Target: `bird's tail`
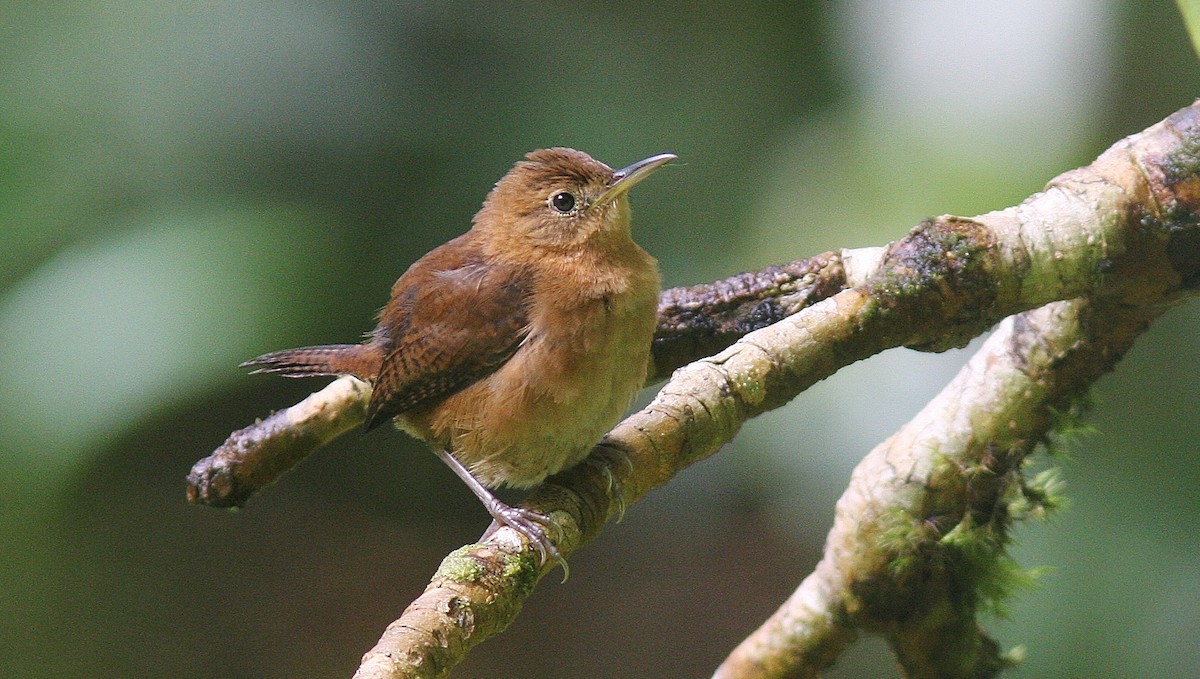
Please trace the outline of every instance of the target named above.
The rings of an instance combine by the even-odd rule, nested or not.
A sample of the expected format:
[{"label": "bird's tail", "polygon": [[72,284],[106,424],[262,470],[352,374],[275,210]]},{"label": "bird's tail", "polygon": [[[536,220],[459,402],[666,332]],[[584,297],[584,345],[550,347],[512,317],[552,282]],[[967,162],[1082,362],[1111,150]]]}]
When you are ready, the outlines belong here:
[{"label": "bird's tail", "polygon": [[377,376],[382,359],[382,349],[374,344],[361,344],[321,345],[273,352],[242,363],[239,367],[254,368],[253,374],[264,373],[293,377],[352,375],[366,381],[372,380]]}]

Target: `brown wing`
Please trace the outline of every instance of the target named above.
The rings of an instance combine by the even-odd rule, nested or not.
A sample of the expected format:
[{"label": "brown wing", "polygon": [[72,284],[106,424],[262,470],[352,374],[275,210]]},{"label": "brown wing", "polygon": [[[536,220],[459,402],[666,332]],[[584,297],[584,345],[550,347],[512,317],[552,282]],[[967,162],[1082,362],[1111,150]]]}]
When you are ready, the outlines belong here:
[{"label": "brown wing", "polygon": [[525,335],[527,320],[524,305],[529,286],[526,274],[516,267],[484,262],[468,234],[434,250],[412,266],[393,287],[391,303],[384,309],[374,340],[386,347],[383,362],[376,378],[365,424],[367,430],[402,412],[433,405],[493,372],[513,355]]}]

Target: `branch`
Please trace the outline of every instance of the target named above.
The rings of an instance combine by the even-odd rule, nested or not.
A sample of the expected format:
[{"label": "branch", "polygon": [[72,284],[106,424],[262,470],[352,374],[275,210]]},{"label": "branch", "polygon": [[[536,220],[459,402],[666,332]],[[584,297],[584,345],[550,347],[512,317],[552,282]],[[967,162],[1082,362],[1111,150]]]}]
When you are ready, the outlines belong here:
[{"label": "branch", "polygon": [[[780,405],[843,366],[897,345],[934,350],[962,345],[1003,318],[1054,302],[1084,297],[1093,311],[1073,323],[1086,326],[1102,314],[1134,308],[1129,323],[1140,329],[1160,310],[1200,284],[1200,177],[1200,105],[1192,105],[1146,131],[1118,143],[1089,166],[1066,173],[1019,206],[974,218],[945,217],[929,220],[883,250],[844,251],[813,270],[843,267],[846,289],[808,306],[823,288],[814,277],[799,300],[777,308],[803,307],[797,313],[750,333],[720,353],[679,368],[650,405],[618,425],[603,442],[625,453],[630,464],[607,465],[600,459],[548,479],[525,504],[557,521],[555,541],[565,556],[596,535],[608,518],[730,440],[745,420]],[[784,665],[800,675],[829,663],[860,629],[885,632],[906,667],[916,676],[961,676],[937,673],[936,667],[992,668],[998,657],[973,621],[974,593],[987,579],[960,573],[992,562],[1003,543],[1005,514],[1014,506],[1005,488],[1019,487],[1020,461],[1039,437],[1037,419],[1015,425],[1028,428],[1026,439],[989,425],[953,419],[971,412],[992,412],[963,399],[989,397],[977,386],[960,394],[957,410],[931,406],[917,437],[900,433],[864,462],[842,502],[825,560],[786,606],[727,661],[723,676],[777,676],[765,670]],[[363,658],[358,677],[443,677],[476,643],[508,626],[541,575],[531,552],[515,532],[505,528],[448,556],[426,590]],[[1083,387],[1110,366],[1125,345],[1110,343],[1107,364],[1031,395],[1028,405],[1011,398],[991,405],[1024,417]],[[1050,349],[1066,305],[1036,313],[1058,315],[1059,321],[1028,314],[1008,322],[1013,338],[1034,342],[1013,356],[1066,355]],[[750,329],[761,304],[726,304],[726,317]],[[958,442],[963,430],[982,437],[957,453],[918,447],[920,441]],[[707,328],[692,346],[708,347],[737,333]],[[1132,340],[1137,333],[1126,329],[1086,334],[1101,345],[1110,334]],[[871,507],[868,517],[844,518],[854,506]],[[979,538],[981,525],[994,533],[993,544]],[[914,593],[902,587],[935,575]],[[965,582],[970,593],[942,590]],[[759,315],[774,321],[774,306]],[[979,483],[993,477],[1008,479],[1003,483]]]},{"label": "branch", "polygon": [[224,507],[240,507],[256,492],[275,480],[321,446],[363,424],[372,386],[353,377],[344,376],[293,406],[274,413],[267,418],[232,433],[213,454],[197,462],[188,475],[187,497],[190,503]]},{"label": "branch", "polygon": [[1008,661],[975,621],[979,607],[999,606],[1002,598],[1028,578],[1004,554],[1010,522],[1045,512],[1054,503],[1053,476],[1029,480],[1023,474],[1023,461],[1077,405],[1093,381],[1110,370],[1136,339],[1165,308],[1099,304],[1080,299],[1052,304],[1006,319],[951,383],[911,421],[860,462],[837,506],[835,523],[827,539],[824,558],[782,607],[730,655],[714,675],[719,679],[817,676],[861,630],[885,635],[909,677],[993,677]]}]

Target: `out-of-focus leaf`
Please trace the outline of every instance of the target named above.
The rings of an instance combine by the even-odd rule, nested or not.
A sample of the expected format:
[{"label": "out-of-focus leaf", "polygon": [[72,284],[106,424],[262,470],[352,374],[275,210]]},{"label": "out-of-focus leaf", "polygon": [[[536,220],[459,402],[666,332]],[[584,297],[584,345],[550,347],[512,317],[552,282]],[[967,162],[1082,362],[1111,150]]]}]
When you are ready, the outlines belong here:
[{"label": "out-of-focus leaf", "polygon": [[47,490],[137,419],[208,388],[263,344],[264,335],[280,336],[287,317],[263,312],[285,306],[311,276],[310,252],[329,248],[326,231],[302,214],[246,210],[194,208],[166,214],[148,215],[118,229],[114,237],[80,243],[58,253],[0,297],[0,372],[6,376],[0,395],[0,465],[12,483],[18,475],[32,486]]},{"label": "out-of-focus leaf", "polygon": [[1200,55],[1200,0],[1175,0],[1183,16],[1185,26],[1189,35],[1193,47]]}]

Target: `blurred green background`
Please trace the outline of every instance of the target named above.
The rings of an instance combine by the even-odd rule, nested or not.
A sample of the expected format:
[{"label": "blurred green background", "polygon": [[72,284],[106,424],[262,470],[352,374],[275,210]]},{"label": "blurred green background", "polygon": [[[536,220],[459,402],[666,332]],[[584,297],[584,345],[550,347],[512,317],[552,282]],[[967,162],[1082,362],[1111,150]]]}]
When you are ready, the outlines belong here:
[{"label": "blurred green background", "polygon": [[[858,2],[780,3],[404,2],[4,3],[0,33],[0,619],[0,677],[343,677],[422,587],[444,553],[475,538],[488,522],[477,502],[436,459],[397,431],[345,437],[233,514],[184,503],[184,475],[232,430],[301,398],[321,383],[246,376],[235,364],[265,351],[311,343],[352,341],[370,327],[392,281],[421,253],[464,230],[490,185],[528,149],[574,145],[615,166],[666,150],[683,159],[633,192],[636,237],[661,260],[666,285],[692,284],[834,248],[884,244],[928,214],[975,214],[1016,203],[1057,175],[1192,101],[1200,91],[1200,68],[1171,2]],[[476,649],[456,677],[703,677],[795,587],[816,561],[838,497],[859,457],[913,414],[968,357],[970,349],[933,356],[898,349],[844,370],[780,410],[748,424],[735,442],[652,496],[573,558],[570,582],[545,581],[508,632]],[[1052,569],[1012,606],[1012,619],[986,622],[1006,646],[1025,644],[1029,658],[1013,677],[1187,677],[1200,665],[1200,531],[1196,531],[1200,389],[1200,312],[1194,304],[1170,312],[1097,389],[1096,429],[1064,463],[1071,508],[1018,532],[1020,563]],[[866,639],[836,666],[833,677],[897,676],[883,643]]]}]

